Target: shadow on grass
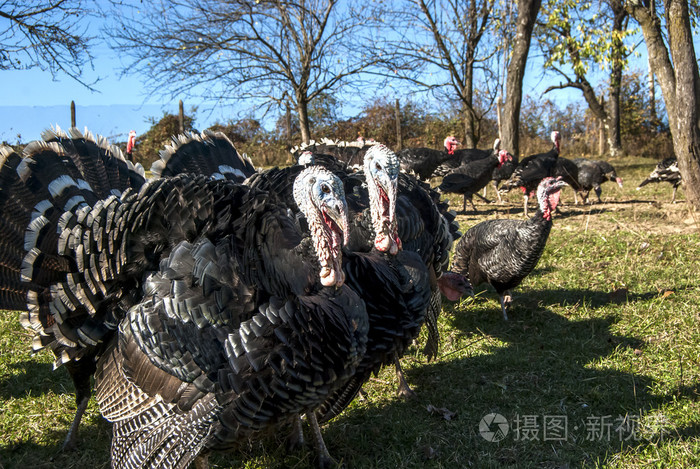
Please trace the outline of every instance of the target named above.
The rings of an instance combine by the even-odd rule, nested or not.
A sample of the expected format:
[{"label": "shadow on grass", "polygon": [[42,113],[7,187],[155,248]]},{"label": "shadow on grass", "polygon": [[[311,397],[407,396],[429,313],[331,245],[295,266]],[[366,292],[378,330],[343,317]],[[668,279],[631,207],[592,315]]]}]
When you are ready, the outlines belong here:
[{"label": "shadow on grass", "polygon": [[[605,363],[621,356],[633,356],[643,342],[639,337],[615,335],[610,329],[616,320],[613,316],[571,320],[544,308],[516,307],[511,321],[503,321],[499,309],[490,304],[471,305],[469,310],[447,316],[454,330],[452,335],[444,338],[452,350],[432,363],[418,363],[405,360],[407,377],[419,397],[411,402],[370,393],[368,402],[354,404],[343,414],[328,425],[324,432],[332,454],[347,461],[349,467],[576,467],[607,461],[626,448],[650,443],[635,438],[635,426],[640,418],[673,399],[652,394],[654,381],[648,376],[612,369]],[[488,441],[481,435],[479,424],[482,417],[497,412],[507,420],[509,433],[499,442]],[[548,441],[544,438],[545,420],[565,422],[566,435],[549,432]],[[699,435],[698,428],[693,425],[677,435],[663,435],[667,439]],[[456,413],[447,420],[441,412],[428,412],[429,405]],[[696,393],[698,388],[688,388],[679,392]],[[602,304],[603,293],[595,295]]]},{"label": "shadow on grass", "polygon": [[54,444],[39,443],[26,441],[12,443],[4,442],[0,444],[0,467],[7,469],[13,468],[52,469],[76,469],[93,468],[98,469],[110,467],[109,458],[109,450],[111,435],[111,424],[101,419],[96,423],[88,425],[84,423],[81,425],[77,449],[70,451],[62,451],[61,447],[67,429],[47,429],[42,432],[44,438],[58,442]]},{"label": "shadow on grass", "polygon": [[8,364],[9,368],[20,371],[12,376],[0,378],[0,398],[5,399],[26,397],[30,393],[34,395],[44,394],[50,392],[57,394],[68,393],[72,394],[74,391],[74,387],[68,373],[64,369],[54,370],[51,364],[31,361],[31,360]]},{"label": "shadow on grass", "polygon": [[[592,308],[598,308],[606,305],[638,302],[639,301],[646,301],[659,297],[664,293],[657,290],[641,293],[624,290],[612,291],[605,291],[585,289],[542,289],[522,290],[517,286],[512,292],[513,304],[510,308],[521,306],[533,309],[540,307],[558,305],[585,305]],[[499,297],[493,288],[485,284],[478,286],[474,289],[475,295],[473,299],[467,298],[463,300],[466,304],[473,302],[477,304],[493,300],[491,304],[494,311],[500,312]],[[535,269],[531,275],[539,275],[551,272],[555,268],[548,266]],[[442,305],[446,311],[453,311],[458,303],[450,304],[446,302]],[[693,286],[689,286],[685,289],[696,288]]]}]

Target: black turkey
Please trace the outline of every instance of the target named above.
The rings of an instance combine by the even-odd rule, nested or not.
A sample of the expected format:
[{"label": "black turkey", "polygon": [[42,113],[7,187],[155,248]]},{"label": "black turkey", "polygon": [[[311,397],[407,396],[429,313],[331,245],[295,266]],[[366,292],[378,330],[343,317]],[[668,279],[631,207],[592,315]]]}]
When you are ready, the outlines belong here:
[{"label": "black turkey", "polygon": [[[238,448],[250,439],[295,423],[301,413],[310,415],[334,390],[352,376],[364,353],[367,338],[367,319],[364,303],[355,291],[344,284],[346,276],[341,267],[341,247],[347,221],[341,181],[324,169],[310,166],[299,173],[293,187],[294,200],[304,215],[311,236],[304,236],[287,202],[252,188],[223,181],[209,181],[205,184],[237,195],[235,205],[219,196],[219,228],[225,236],[205,235],[192,244],[183,241],[147,282],[145,300],[129,312],[128,320],[121,323],[119,342],[97,366],[97,398],[104,416],[115,422],[111,462],[117,467],[185,467],[199,455]],[[175,181],[193,176],[183,175],[165,181]],[[314,425],[318,440],[322,444],[318,425]],[[243,217],[227,213],[235,208]]]},{"label": "black turkey", "polygon": [[550,177],[560,178],[570,186],[574,193],[574,200],[576,205],[578,204],[577,193],[581,191],[581,186],[578,180],[579,176],[578,171],[578,167],[575,162],[566,158],[560,156],[557,160],[554,168]]},{"label": "black turkey", "polygon": [[[122,242],[128,226],[115,226],[116,208],[121,197],[133,196],[145,182],[143,175],[125,158],[120,150],[102,138],[73,128],[66,134],[59,129],[43,132],[43,140],[29,143],[21,156],[9,147],[0,147],[0,242],[3,267],[0,271],[0,308],[25,311],[20,316],[21,324],[35,333],[32,347],[35,352],[48,346],[55,355],[54,367],[65,366],[75,385],[77,411],[63,445],[65,450],[76,445],[79,423],[88,403],[91,391],[90,379],[95,367],[96,357],[110,339],[126,307],[133,303],[132,292],[138,288],[138,280],[120,281],[124,272],[140,262],[147,262],[143,255],[156,255],[157,249],[149,254],[139,245],[140,253],[132,254]],[[81,239],[83,223],[93,226]],[[119,210],[119,217],[128,215]],[[131,263],[126,265],[126,255]]]},{"label": "black turkey", "polygon": [[621,189],[623,186],[623,182],[622,178],[618,176],[614,168],[610,163],[599,160],[592,160],[584,158],[577,158],[572,161],[578,166],[578,182],[580,187],[579,192],[580,192],[584,203],[590,203],[589,196],[591,189],[595,193],[599,203],[601,203],[601,184],[607,181],[615,181]]},{"label": "black turkey", "polygon": [[642,187],[650,183],[667,182],[673,185],[673,193],[671,202],[675,204],[677,188],[682,184],[682,179],[680,171],[678,167],[677,159],[674,157],[670,157],[659,162],[653,171],[645,180],[641,182],[637,189],[638,190]]},{"label": "black turkey", "polygon": [[469,200],[475,212],[477,211],[472,199],[473,194],[483,198],[478,192],[485,187],[491,181],[494,170],[498,168],[512,158],[508,152],[504,150],[500,150],[497,154],[484,158],[464,163],[456,169],[444,177],[438,189],[441,193],[452,193],[463,194],[463,205],[462,212],[466,213],[466,201]]},{"label": "black turkey", "polygon": [[399,159],[401,170],[414,175],[422,180],[428,180],[439,166],[449,160],[454,160],[458,161],[455,151],[460,142],[453,136],[449,136],[444,141],[444,150],[437,150],[423,147],[407,148],[396,152]]},{"label": "black turkey", "polygon": [[432,175],[434,177],[443,177],[452,172],[460,166],[470,162],[486,158],[490,156],[497,156],[500,150],[500,139],[496,137],[492,149],[479,149],[475,148],[463,149],[459,149],[454,151],[455,158],[446,161],[436,168]]},{"label": "black turkey", "polygon": [[[432,296],[431,279],[426,263],[413,251],[401,251],[401,241],[397,232],[396,207],[396,188],[399,169],[395,154],[382,145],[376,145],[364,154],[364,173],[347,173],[346,166],[332,156],[302,152],[299,165],[281,169],[275,168],[255,174],[246,182],[250,187],[274,193],[286,200],[292,197],[292,183],[310,162],[327,164],[344,182],[349,208],[350,219],[348,241],[345,251],[343,268],[347,274],[347,284],[361,295],[365,301],[369,318],[369,330],[366,354],[351,382],[334,393],[322,407],[320,414],[325,421],[345,408],[371,373],[386,364],[396,364],[400,392],[411,392],[402,374],[398,359],[420,331]],[[175,149],[169,158],[189,158]],[[322,445],[318,446],[323,461],[330,458]],[[195,172],[206,172],[206,168],[201,167]],[[295,218],[300,214],[292,209]],[[312,416],[310,422],[316,427]],[[191,170],[198,166],[192,163]],[[436,250],[431,242],[430,249]],[[443,254],[447,256],[448,246]],[[303,216],[298,222],[304,223]],[[293,436],[298,441],[298,435]]]},{"label": "black turkey", "polygon": [[552,226],[552,215],[557,208],[561,188],[566,184],[561,179],[544,178],[537,189],[538,209],[532,217],[526,220],[501,219],[484,221],[470,228],[456,244],[452,267],[454,272],[465,275],[474,286],[487,283],[494,287],[499,296],[504,319],[508,320],[507,309],[512,300],[510,290],[519,285],[526,276],[530,274],[538,262],[544,249]]},{"label": "black turkey", "polygon": [[[398,240],[405,250],[417,252],[431,272],[434,297],[426,319],[429,335],[425,351],[429,358],[433,358],[437,352],[439,337],[437,330],[437,319],[440,309],[440,292],[452,300],[469,287],[461,276],[448,272],[449,254],[453,241],[461,235],[454,212],[449,211],[447,203],[440,200],[439,194],[427,185],[404,173],[398,174],[398,180],[390,184],[387,179],[388,169],[392,164],[385,155],[380,163],[381,171],[375,171],[377,161],[365,158],[363,172],[349,173],[346,166],[330,155],[310,153],[304,156],[304,162],[313,162],[328,168],[343,179],[347,196],[350,202],[362,199],[372,202],[375,210],[390,214],[393,210],[388,204],[393,198],[392,193],[396,192],[396,220],[389,223],[395,230],[398,225]],[[366,251],[374,247],[382,251],[386,249],[373,242],[375,234],[387,230],[381,226],[373,227],[372,220],[379,220],[378,214],[373,215],[367,207],[351,203],[351,225],[348,246],[350,250]],[[289,185],[289,169],[276,169],[261,173],[251,178],[250,184],[256,185],[265,180],[263,188],[282,194]],[[379,145],[377,149],[370,149],[366,154],[386,155],[386,147]],[[371,184],[365,182],[366,173],[372,177]],[[367,193],[374,187],[378,187],[375,195]],[[390,235],[381,238],[388,244]],[[385,227],[388,219],[384,216]]]},{"label": "black turkey", "polygon": [[[428,341],[424,351],[430,360],[437,354],[439,343],[437,320],[441,307],[441,291],[453,299],[472,289],[463,277],[446,271],[449,252],[452,242],[449,221],[442,215],[439,204],[426,186],[411,176],[398,172],[398,165],[392,167],[392,153],[381,145],[376,153],[372,151],[366,153],[364,169],[369,194],[367,198],[371,206],[385,204],[378,212],[372,212],[373,219],[378,215],[383,218],[392,211],[391,205],[386,206],[386,199],[381,190],[387,186],[387,173],[399,189],[388,192],[397,195],[396,212],[396,222],[398,229],[397,244],[404,249],[397,253],[394,263],[404,268],[408,272],[423,272],[428,267],[428,289],[418,287],[422,284],[414,280],[410,283],[414,286],[404,292],[392,291],[390,282],[384,281],[386,291],[378,298],[365,298],[370,322],[370,329],[366,356],[354,377],[334,394],[318,411],[320,421],[327,421],[339,414],[350,403],[366,381],[384,365],[395,362],[399,384],[399,395],[414,395],[403,376],[398,359],[416,336],[424,319],[428,329]],[[375,241],[374,248],[393,253]],[[394,226],[394,223],[384,222],[378,226]]]},{"label": "black turkey", "polygon": [[551,136],[553,147],[550,151],[543,153],[531,155],[521,160],[511,176],[500,188],[505,192],[514,188],[519,187],[523,193],[524,197],[524,216],[528,217],[528,199],[533,196],[539,184],[544,178],[552,176],[555,169],[560,152],[560,136],[558,131],[552,131]]},{"label": "black turkey", "polygon": [[[498,189],[500,183],[509,179],[519,164],[519,160],[517,156],[511,155],[511,158],[498,167],[494,169],[491,179],[491,183],[496,194],[499,203],[502,203],[503,201],[500,191]],[[483,196],[486,197],[486,188],[485,186]]]},{"label": "black turkey", "polygon": [[[335,172],[344,182],[350,209],[350,227],[348,251],[368,252],[372,249],[396,255],[403,243],[404,250],[418,253],[430,273],[432,300],[427,316],[429,336],[426,352],[431,359],[436,354],[438,345],[437,318],[440,308],[440,286],[452,297],[468,287],[460,276],[445,272],[453,236],[459,236],[453,214],[448,214],[446,204],[439,201],[438,195],[427,186],[404,174],[400,174],[395,154],[382,145],[376,145],[365,153],[362,172],[349,172],[346,166],[331,155],[303,152],[300,156],[300,166],[312,163],[320,164]],[[374,360],[372,368],[386,363],[387,358],[392,358],[396,364],[399,381],[399,394],[412,394],[404,378],[397,359],[419,331],[414,326],[422,324],[425,312],[415,313],[419,308],[402,306],[410,296],[410,303],[416,303],[421,294],[405,294],[412,290],[422,291],[417,282],[412,287],[404,286],[404,294],[392,289],[386,280],[387,289],[377,301],[366,297],[370,319],[370,342],[368,349],[377,351],[369,354],[368,363]],[[302,169],[298,166],[284,169],[273,169],[256,174],[247,181],[251,186],[279,194],[284,198],[290,197],[290,180]],[[404,265],[404,269],[414,270],[412,257],[405,253],[392,263]],[[345,398],[353,398],[354,393],[345,393]],[[383,335],[373,337],[372,330]],[[389,305],[386,300],[395,302],[394,306]],[[374,309],[373,304],[383,305]]]},{"label": "black turkey", "polygon": [[52,347],[58,365],[66,363],[76,384],[79,407],[70,435],[75,435],[80,413],[89,398],[89,379],[99,358],[96,380],[99,401],[106,417],[116,420],[112,454],[114,467],[184,467],[201,451],[222,447],[241,436],[261,431],[316,407],[354,371],[364,353],[368,325],[363,300],[343,283],[340,251],[346,219],[341,183],[327,171],[312,167],[294,194],[313,205],[308,218],[312,236],[299,230],[295,219],[289,217],[288,202],[232,182],[185,175],[146,183],[114,149],[72,130],[71,137],[56,132],[51,143],[35,142],[27,147],[24,159],[8,148],[2,148],[0,199],[4,261],[2,308],[27,309],[21,322],[36,331],[35,347]]}]

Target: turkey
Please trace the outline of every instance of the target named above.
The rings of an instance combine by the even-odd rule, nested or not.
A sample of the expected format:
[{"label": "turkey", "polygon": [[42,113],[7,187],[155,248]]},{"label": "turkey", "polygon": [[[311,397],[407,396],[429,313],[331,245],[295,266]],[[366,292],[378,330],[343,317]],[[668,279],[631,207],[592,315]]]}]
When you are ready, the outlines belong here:
[{"label": "turkey", "polygon": [[[268,193],[226,181],[206,179],[205,186],[224,192],[215,198],[216,229],[192,243],[182,241],[147,281],[145,300],[129,311],[128,319],[121,323],[118,342],[98,365],[96,378],[97,398],[103,415],[114,422],[111,463],[116,467],[185,467],[198,457],[200,468],[210,451],[232,451],[252,439],[294,424],[300,414],[311,415],[330,393],[352,376],[365,351],[368,324],[365,306],[358,293],[345,284],[346,275],[341,268],[341,248],[347,223],[341,182],[328,171],[312,166],[298,173],[293,186],[294,200],[303,214],[311,236],[303,235],[297,220],[289,214],[290,205]],[[189,181],[192,175],[180,175],[162,184],[178,184],[182,177]],[[315,439],[322,446],[320,432],[313,419]]]},{"label": "turkey", "polygon": [[673,193],[671,202],[675,204],[677,188],[681,185],[682,181],[680,170],[679,171],[677,160],[675,157],[670,157],[659,162],[653,171],[645,180],[641,182],[637,189],[638,190],[642,187],[650,183],[664,182],[668,182],[673,185]]},{"label": "turkey", "polygon": [[24,159],[7,147],[0,150],[0,220],[3,234],[2,308],[26,309],[20,320],[35,332],[34,348],[51,347],[58,365],[65,364],[75,381],[79,409],[68,437],[73,437],[90,393],[90,375],[96,370],[97,399],[104,416],[116,422],[112,453],[114,467],[184,467],[199,454],[294,419],[297,414],[316,407],[353,372],[364,354],[368,325],[363,299],[343,284],[340,249],[347,224],[341,183],[326,170],[310,167],[295,187],[295,199],[305,206],[310,233],[302,231],[290,216],[287,203],[267,193],[222,180],[186,175],[145,183],[113,146],[72,129],[71,136],[58,132],[48,135],[50,142],[34,142],[26,147]]},{"label": "turkey", "polygon": [[607,181],[615,181],[621,189],[623,186],[623,182],[622,178],[618,176],[613,166],[608,162],[583,158],[577,158],[572,161],[578,166],[578,182],[580,186],[580,192],[584,203],[589,203],[589,194],[592,189],[596,195],[599,203],[601,203],[601,184]]},{"label": "turkey", "polygon": [[[3,267],[0,271],[0,308],[25,311],[20,315],[21,324],[35,333],[32,348],[36,351],[48,347],[55,355],[54,367],[65,366],[75,386],[77,411],[62,448],[75,448],[79,424],[91,394],[90,378],[95,368],[96,357],[110,339],[125,308],[134,301],[132,295],[139,282],[133,279],[115,281],[126,269],[124,259],[128,254],[122,242],[127,226],[115,227],[115,216],[119,198],[132,196],[143,186],[145,179],[116,147],[86,131],[82,133],[73,127],[67,134],[58,128],[41,134],[44,140],[32,142],[24,148],[24,158],[9,147],[0,147],[0,242]],[[145,252],[141,243],[130,258],[129,269],[141,262],[146,263]],[[85,230],[84,242],[78,242],[84,224],[94,225],[94,230]],[[120,217],[127,214],[119,210]]]},{"label": "turkey", "polygon": [[438,150],[421,147],[404,149],[397,152],[401,169],[408,173],[412,173],[422,180],[428,180],[439,166],[445,162],[453,159],[458,161],[455,151],[460,142],[453,136],[449,136],[444,141],[444,150]]},{"label": "turkey", "polygon": [[443,177],[452,172],[459,167],[467,163],[486,158],[490,156],[497,156],[500,150],[500,139],[496,138],[492,149],[482,149],[472,148],[455,150],[454,154],[455,158],[446,161],[436,168],[432,175],[434,177]]},{"label": "turkey", "polygon": [[[399,173],[397,182],[396,217],[399,238],[405,250],[417,252],[431,271],[433,294],[432,305],[427,312],[426,323],[429,332],[425,352],[430,359],[436,355],[439,341],[437,326],[437,318],[441,308],[441,293],[449,299],[458,298],[462,292],[469,291],[470,287],[462,276],[448,272],[449,254],[453,241],[461,236],[454,212],[448,210],[448,204],[441,200],[439,194],[428,185],[405,173]],[[368,239],[371,231],[368,213],[366,211],[362,217],[358,217],[357,232],[365,234],[354,236],[351,231],[349,246],[357,250],[367,250],[372,246],[363,241],[357,244],[352,240]],[[346,169],[331,156],[316,154],[308,156],[317,163],[329,168],[339,175]],[[364,183],[363,173],[344,176],[346,193],[351,194],[360,190],[360,185]],[[366,159],[364,174],[369,174],[376,179],[377,173],[368,169]],[[388,199],[381,194],[382,201]],[[382,211],[390,212],[386,206]],[[380,182],[376,180],[375,185],[380,186]]]},{"label": "turkey", "polygon": [[[462,290],[468,288],[461,277],[447,273],[438,281],[447,266],[449,251],[455,229],[454,217],[446,213],[446,204],[440,203],[436,193],[431,195],[427,186],[404,174],[399,175],[399,166],[395,154],[383,145],[375,145],[364,154],[363,172],[351,173],[344,164],[332,156],[306,151],[299,155],[299,166],[281,169],[276,168],[256,174],[247,181],[250,186],[279,194],[283,199],[290,197],[291,180],[307,164],[320,164],[330,169],[344,181],[351,217],[350,230],[347,251],[366,254],[373,249],[398,256],[389,261],[398,272],[405,270],[412,271],[415,278],[421,269],[415,266],[416,260],[421,261],[429,271],[431,305],[428,311],[429,340],[425,351],[431,359],[436,354],[438,338],[436,321],[440,306],[440,287]],[[416,336],[424,319],[427,305],[422,303],[428,290],[416,279],[412,280],[413,285],[392,289],[391,282],[397,283],[388,276],[382,282],[387,290],[376,298],[366,298],[370,320],[370,335],[365,369],[373,370],[386,363],[395,363],[400,384],[399,393],[406,396],[412,393],[403,376],[397,359]],[[346,406],[360,386],[351,393],[345,393]],[[403,243],[406,252],[399,252]],[[397,202],[397,181],[399,186],[399,196]],[[363,384],[359,378],[356,383]],[[346,257],[355,258],[355,254]]]},{"label": "turkey", "polygon": [[574,193],[575,204],[578,205],[577,193],[582,190],[578,180],[578,167],[575,162],[566,158],[560,156],[557,160],[554,168],[550,177],[560,178],[570,186]]},{"label": "turkey", "polygon": [[[396,192],[396,224],[398,228],[398,236],[405,250],[418,252],[431,273],[434,296],[426,318],[429,336],[425,351],[430,359],[437,353],[439,338],[437,331],[437,319],[440,309],[440,291],[448,298],[460,297],[460,292],[470,289],[462,277],[448,271],[450,249],[454,240],[461,236],[454,212],[448,210],[448,205],[440,199],[440,195],[426,184],[405,173],[399,173]],[[332,156],[315,153],[304,156],[308,160],[324,166],[343,178],[347,195],[360,193],[365,182],[364,173],[348,173],[345,165],[339,162]],[[353,250],[365,251],[373,247],[370,241],[372,234],[371,217],[366,208],[361,217],[353,217],[357,222],[351,222],[349,248]],[[266,171],[264,179],[268,179],[275,173]],[[272,191],[283,191],[282,186],[276,186]],[[381,201],[390,199],[381,194]],[[389,213],[389,206],[381,209]],[[375,177],[380,173],[369,172]],[[347,196],[354,200],[353,196]]]},{"label": "turkey", "polygon": [[[398,359],[417,334],[425,316],[429,335],[425,350],[430,360],[437,354],[439,343],[437,320],[441,307],[441,290],[453,301],[471,288],[462,276],[446,271],[453,233],[457,237],[453,215],[447,213],[446,206],[427,185],[404,173],[400,173],[394,154],[381,144],[365,154],[363,173],[343,176],[351,214],[351,232],[348,246],[358,251],[366,251],[372,247],[368,233],[387,233],[386,237],[376,236],[373,248],[396,255],[396,263],[410,271],[422,272],[422,266],[428,267],[430,279],[430,291],[413,287],[406,292],[392,291],[390,282],[384,280],[385,292],[378,298],[365,298],[370,324],[367,353],[355,376],[332,396],[318,411],[319,421],[324,422],[338,415],[350,403],[366,381],[384,365],[394,363],[396,367],[400,395],[413,395],[402,373]],[[323,155],[313,155],[316,163],[324,161],[337,171],[337,167],[332,161],[326,161]],[[386,239],[393,240],[404,249],[396,253]],[[391,202],[396,197],[396,221],[390,221],[394,209]],[[256,178],[269,175],[251,177],[251,184],[257,184]],[[366,190],[361,186],[358,182],[366,182]],[[363,209],[363,204],[368,204],[371,210]],[[373,226],[369,228],[368,214]],[[430,298],[430,306],[424,303]]]},{"label": "turkey", "polygon": [[[519,163],[518,157],[511,155],[511,158],[498,167],[494,169],[491,179],[491,183],[496,194],[499,203],[503,202],[501,194],[498,187],[501,182],[509,179],[517,167]],[[485,186],[483,196],[486,197],[486,188]]]},{"label": "turkey", "polygon": [[131,130],[128,135],[128,137],[126,149],[126,159],[129,161],[133,162],[133,151],[135,147],[136,141],[136,132],[133,130]]},{"label": "turkey", "polygon": [[547,177],[551,177],[555,169],[560,151],[560,136],[558,131],[552,131],[551,136],[553,147],[549,152],[531,155],[521,160],[511,176],[501,187],[502,191],[506,192],[516,187],[520,187],[524,196],[524,216],[528,217],[528,199],[535,194],[535,191],[542,180]]},{"label": "turkey", "polygon": [[349,167],[362,167],[364,154],[370,149],[379,143],[370,139],[366,140],[362,138],[350,142],[325,138],[322,138],[319,142],[313,141],[294,147],[291,151],[297,163],[300,164],[299,159],[302,153],[307,152],[314,154],[320,154],[331,155],[336,158],[339,162],[343,163]]},{"label": "turkey", "polygon": [[463,205],[462,212],[466,213],[466,201],[469,200],[475,212],[477,207],[473,204],[472,196],[476,195],[483,198],[478,192],[485,187],[492,178],[493,171],[501,166],[512,158],[508,152],[504,150],[500,150],[496,155],[481,159],[464,163],[452,172],[444,177],[438,189],[441,193],[454,193],[463,194]]},{"label": "turkey", "polygon": [[552,225],[552,215],[556,209],[559,199],[561,189],[566,183],[561,180],[548,177],[542,180],[537,188],[538,209],[532,217],[526,220],[500,219],[484,221],[470,228],[462,237],[456,245],[452,266],[453,271],[466,276],[473,286],[488,282],[499,295],[504,319],[508,320],[507,309],[512,300],[510,290],[519,285],[526,276],[530,274],[540,259],[548,238]]},{"label": "turkey", "polygon": [[[336,415],[352,400],[364,381],[384,364],[395,364],[400,385],[399,392],[407,393],[411,392],[403,376],[398,359],[419,333],[432,298],[431,279],[426,262],[414,251],[402,251],[396,220],[396,186],[399,169],[395,154],[382,145],[376,145],[364,154],[364,173],[348,173],[344,165],[331,156],[304,152],[300,155],[300,165],[281,169],[275,168],[255,174],[245,183],[253,188],[277,194],[284,200],[291,198],[293,194],[291,182],[312,162],[326,164],[344,181],[350,216],[349,232],[343,268],[347,275],[346,284],[361,295],[366,304],[369,321],[367,352],[350,383],[331,395],[319,414],[327,421],[329,411]],[[173,152],[165,156],[170,160],[191,157],[180,154],[176,147]],[[320,458],[325,461],[331,459],[323,446],[319,445]],[[300,432],[296,430],[291,442],[298,445]],[[445,259],[450,246],[437,246],[444,249]],[[431,240],[429,246],[434,252],[436,243]],[[408,241],[412,246],[416,242],[409,236]],[[195,172],[206,172],[206,168],[198,168]],[[311,424],[315,427],[314,418],[309,418]],[[295,218],[300,214],[292,209]]]}]

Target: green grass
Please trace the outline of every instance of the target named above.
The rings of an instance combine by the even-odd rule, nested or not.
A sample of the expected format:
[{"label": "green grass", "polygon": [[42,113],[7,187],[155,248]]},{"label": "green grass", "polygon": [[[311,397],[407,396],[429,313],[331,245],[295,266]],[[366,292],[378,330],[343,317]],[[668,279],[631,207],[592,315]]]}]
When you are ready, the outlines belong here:
[{"label": "green grass", "polygon": [[[442,347],[439,359],[427,363],[417,344],[402,361],[408,380],[418,394],[417,400],[397,399],[393,369],[387,368],[365,386],[366,398],[358,401],[322,429],[331,454],[351,468],[567,467],[700,467],[700,282],[700,234],[686,204],[670,204],[670,185],[650,185],[637,192],[633,189],[651,170],[655,162],[630,160],[615,162],[626,183],[622,191],[610,182],[603,186],[603,205],[575,206],[568,189],[544,254],[535,271],[516,289],[509,322],[503,321],[496,294],[490,288],[478,287],[476,297],[445,305],[441,319]],[[110,429],[93,402],[82,424],[79,451],[63,454],[59,450],[75,408],[71,384],[64,370],[52,371],[52,356],[44,352],[32,357],[29,351],[30,337],[18,324],[17,313],[7,312],[0,316],[0,463],[3,468],[19,467],[76,468],[109,466]],[[287,454],[280,446],[283,434],[269,440],[252,443],[240,452],[211,458],[212,467],[305,468],[314,466],[310,450]],[[480,214],[459,215],[464,230],[483,219],[521,216],[521,198],[513,192],[504,206],[479,204]],[[501,442],[487,442],[479,433],[479,420],[493,412],[506,417],[511,429]],[[567,438],[543,440],[543,418],[567,419]],[[538,439],[517,438],[513,427],[519,417],[522,422],[537,418]],[[450,420],[427,410],[429,405],[456,413]],[[624,416],[634,425],[616,430]],[[610,437],[592,431],[610,429]],[[461,208],[458,196],[449,199]]]}]

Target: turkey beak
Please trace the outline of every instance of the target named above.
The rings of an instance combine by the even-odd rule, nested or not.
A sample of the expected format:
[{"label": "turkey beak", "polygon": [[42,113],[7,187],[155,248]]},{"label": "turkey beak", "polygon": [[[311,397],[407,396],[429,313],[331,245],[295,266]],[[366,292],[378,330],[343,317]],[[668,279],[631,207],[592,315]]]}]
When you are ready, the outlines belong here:
[{"label": "turkey beak", "polygon": [[341,230],[343,238],[343,245],[347,245],[348,239],[348,213],[347,204],[344,199],[336,198],[334,200],[326,205],[326,213]]},{"label": "turkey beak", "polygon": [[397,192],[398,177],[392,178],[388,173],[384,172],[381,177],[379,181],[381,187],[386,194],[389,202],[389,219],[390,223],[394,222],[395,218],[396,206],[395,208]]},{"label": "turkey beak", "polygon": [[620,188],[623,188],[623,181],[621,177],[618,177],[616,178],[615,179],[616,182]]}]

